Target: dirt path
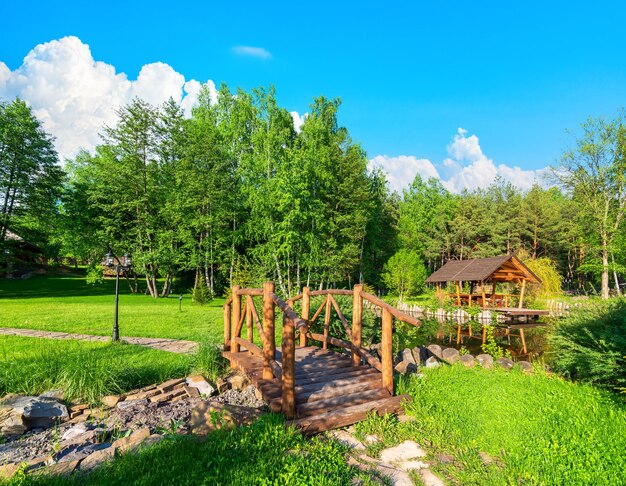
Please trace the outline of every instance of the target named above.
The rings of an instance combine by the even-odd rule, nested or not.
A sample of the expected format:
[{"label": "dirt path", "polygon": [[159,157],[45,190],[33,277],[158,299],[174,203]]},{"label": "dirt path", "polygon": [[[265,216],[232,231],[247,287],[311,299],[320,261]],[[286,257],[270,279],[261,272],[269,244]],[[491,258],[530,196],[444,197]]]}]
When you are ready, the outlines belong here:
[{"label": "dirt path", "polygon": [[[132,344],[169,352],[180,354],[186,354],[198,350],[198,343],[190,341],[160,338],[128,337],[122,337],[122,341]],[[99,336],[83,334],[77,334],[58,332],[10,328],[0,328],[0,335],[8,335],[52,339],[69,339],[90,341],[103,342],[108,342],[112,339],[107,336]]]}]

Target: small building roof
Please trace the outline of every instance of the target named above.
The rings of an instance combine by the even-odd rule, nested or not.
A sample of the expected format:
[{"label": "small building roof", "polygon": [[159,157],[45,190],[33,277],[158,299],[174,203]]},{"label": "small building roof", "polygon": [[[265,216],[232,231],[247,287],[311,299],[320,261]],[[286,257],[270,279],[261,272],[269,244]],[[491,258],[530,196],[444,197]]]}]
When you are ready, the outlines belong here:
[{"label": "small building roof", "polygon": [[478,259],[449,261],[429,277],[427,278],[426,283],[439,283],[464,281],[471,282],[498,281],[503,282],[524,280],[533,283],[541,283],[541,281],[523,262],[513,255],[502,255],[504,256]]}]

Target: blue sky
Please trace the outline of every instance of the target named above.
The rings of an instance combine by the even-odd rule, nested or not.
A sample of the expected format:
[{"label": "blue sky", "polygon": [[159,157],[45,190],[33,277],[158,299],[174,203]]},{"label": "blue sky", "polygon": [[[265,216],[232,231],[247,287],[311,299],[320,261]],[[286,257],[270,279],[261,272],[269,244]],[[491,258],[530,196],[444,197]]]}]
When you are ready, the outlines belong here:
[{"label": "blue sky", "polygon": [[[473,163],[476,149],[494,165],[535,171],[555,162],[570,140],[565,129],[574,129],[588,116],[611,116],[626,103],[625,6],[617,2],[429,2],[323,2],[307,3],[217,2],[190,3],[128,2],[88,3],[78,2],[3,2],[0,6],[0,60],[15,77],[25,57],[35,46],[73,35],[89,47],[93,60],[105,63],[134,81],[144,65],[163,62],[186,79],[247,88],[275,84],[280,104],[303,115],[314,96],[342,97],[341,121],[372,158],[412,157],[408,164],[417,167],[415,160],[429,160],[443,180]],[[0,78],[0,97],[33,92],[23,87],[19,90]],[[454,147],[460,135],[462,146],[470,139],[470,153],[459,153]],[[44,110],[45,100],[39,99],[37,107]],[[411,173],[398,172],[399,180]],[[244,50],[236,48],[253,47],[259,50]]]}]

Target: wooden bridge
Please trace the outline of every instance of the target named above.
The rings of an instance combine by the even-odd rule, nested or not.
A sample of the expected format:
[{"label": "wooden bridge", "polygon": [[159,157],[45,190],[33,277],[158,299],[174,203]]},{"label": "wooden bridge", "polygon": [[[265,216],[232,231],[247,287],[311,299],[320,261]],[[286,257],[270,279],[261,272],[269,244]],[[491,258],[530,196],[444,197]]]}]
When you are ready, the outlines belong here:
[{"label": "wooden bridge", "polygon": [[[305,433],[312,434],[354,423],[364,419],[371,410],[380,413],[398,413],[403,402],[411,399],[406,395],[394,396],[392,339],[394,318],[416,326],[421,325],[417,319],[396,309],[375,296],[365,292],[360,284],[352,290],[335,289],[311,291],[306,286],[301,293],[285,302],[274,293],[274,282],[265,282],[263,289],[233,287],[231,295],[224,306],[224,355],[232,365],[246,374],[275,412],[281,412]],[[382,310],[382,324],[380,360],[361,345],[364,301]],[[352,323],[348,322],[340,308],[337,296],[352,296]],[[333,309],[341,324],[346,340],[330,336],[331,316]],[[280,349],[276,348],[275,324],[277,311],[282,313],[282,336]],[[323,334],[312,332],[311,327],[324,312]],[[322,303],[309,320],[312,298],[322,296]],[[258,312],[254,298],[262,298],[262,318]],[[254,344],[254,330],[256,326],[260,342],[262,347]],[[300,307],[301,317],[293,310],[297,301]],[[246,338],[241,337],[245,322]],[[310,345],[313,340],[322,346]]]}]

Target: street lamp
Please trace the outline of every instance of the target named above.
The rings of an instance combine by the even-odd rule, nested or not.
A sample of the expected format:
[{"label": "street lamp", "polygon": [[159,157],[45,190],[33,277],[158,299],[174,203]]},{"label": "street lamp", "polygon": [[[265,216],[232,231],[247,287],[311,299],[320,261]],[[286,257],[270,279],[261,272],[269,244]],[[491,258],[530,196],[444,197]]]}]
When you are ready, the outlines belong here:
[{"label": "street lamp", "polygon": [[116,264],[114,261],[114,257],[110,251],[106,254],[106,265],[110,268],[115,267],[116,275],[115,300],[115,311],[114,324],[112,336],[112,339],[114,342],[119,341],[118,309],[119,299],[119,278],[121,269],[128,270],[131,264],[131,257],[127,254],[124,255],[124,261],[122,266],[118,258]]}]

